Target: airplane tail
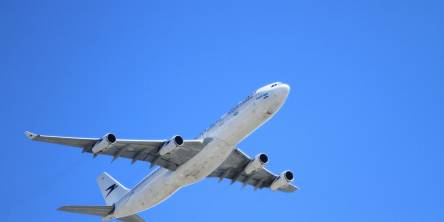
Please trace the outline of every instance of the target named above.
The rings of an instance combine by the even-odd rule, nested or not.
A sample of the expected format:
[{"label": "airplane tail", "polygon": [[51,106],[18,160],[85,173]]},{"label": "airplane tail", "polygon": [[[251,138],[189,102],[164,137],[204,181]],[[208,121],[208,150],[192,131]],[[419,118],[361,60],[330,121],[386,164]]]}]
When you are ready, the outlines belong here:
[{"label": "airplane tail", "polygon": [[[60,208],[57,210],[75,213],[93,215],[102,217],[102,221],[106,221],[112,218],[107,218],[108,215],[112,214],[114,210],[114,206],[64,206]],[[139,216],[135,214],[126,217],[116,218],[118,220],[124,222],[145,222],[145,220]]]},{"label": "airplane tail", "polygon": [[65,206],[61,207],[57,210],[75,213],[92,215],[104,217],[109,215],[109,214],[113,213],[114,207],[112,206]]},{"label": "airplane tail", "polygon": [[104,172],[98,176],[97,181],[100,190],[105,201],[106,205],[111,206],[118,201],[126,194],[129,192],[129,189],[124,186],[111,176],[108,173]]},{"label": "airplane tail", "polygon": [[[115,209],[115,203],[119,200],[126,194],[129,192],[129,189],[125,187],[121,184],[115,179],[111,176],[105,172],[98,176],[97,181],[98,185],[107,206],[64,206],[58,209],[58,210],[67,212],[83,214],[99,216],[102,217],[102,221],[110,220]],[[144,222],[144,219],[139,216],[135,214],[126,217],[116,218],[118,220],[125,222]]]}]

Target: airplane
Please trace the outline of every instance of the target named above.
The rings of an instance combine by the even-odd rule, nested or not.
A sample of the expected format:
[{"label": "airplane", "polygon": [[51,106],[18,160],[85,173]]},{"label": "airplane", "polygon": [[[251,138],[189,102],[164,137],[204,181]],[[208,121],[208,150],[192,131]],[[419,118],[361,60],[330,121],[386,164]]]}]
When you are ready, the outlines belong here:
[{"label": "airplane", "polygon": [[221,181],[225,178],[230,179],[232,184],[236,182],[252,186],[256,189],[269,188],[273,191],[293,192],[299,189],[292,182],[294,178],[293,172],[287,170],[277,175],[265,168],[269,158],[266,154],[260,153],[252,158],[242,152],[236,145],[275,115],[287,99],[290,89],[289,85],[280,82],[276,82],[259,88],[206,129],[195,139],[185,140],[177,134],[168,140],[148,140],[118,139],[113,133],[107,133],[101,138],[64,137],[41,135],[26,131],[26,136],[32,140],[59,144],[81,148],[83,152],[90,153],[95,157],[102,154],[112,156],[113,160],[120,157],[131,159],[132,163],[139,161],[150,162],[152,166],[159,167],[147,176],[132,189],[127,188],[105,172],[98,176],[97,182],[105,202],[106,206],[63,206],[58,210],[76,213],[100,216],[103,221],[115,219],[125,222],[144,222],[144,219],[136,214],[153,207],[165,200],[182,187],[196,183],[207,177],[216,177]]}]

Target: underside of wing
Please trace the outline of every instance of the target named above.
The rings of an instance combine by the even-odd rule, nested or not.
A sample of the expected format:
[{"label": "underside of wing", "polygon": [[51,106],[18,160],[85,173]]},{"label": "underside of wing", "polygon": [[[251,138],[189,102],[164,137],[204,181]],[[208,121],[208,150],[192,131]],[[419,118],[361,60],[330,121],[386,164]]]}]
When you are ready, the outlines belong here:
[{"label": "underside of wing", "polygon": [[153,165],[157,165],[166,168],[170,170],[174,170],[198,153],[205,145],[207,141],[197,140],[184,140],[180,137],[176,136],[169,140],[144,140],[118,139],[112,134],[107,134],[101,138],[62,137],[58,136],[51,136],[41,135],[29,132],[25,132],[26,136],[32,140],[58,144],[81,148],[83,152],[93,154],[94,156],[101,155],[105,155],[112,156],[113,160],[114,160],[120,157],[130,159],[133,163],[137,161],[144,161],[149,162]]},{"label": "underside of wing", "polygon": [[[251,158],[244,153],[240,149],[235,149],[225,162],[209,175],[209,177],[218,177],[221,181],[225,178],[231,180],[231,183],[238,182],[242,183],[244,185],[250,185],[257,189],[268,188],[285,192],[293,192],[299,189],[290,182],[293,180],[293,174],[289,171],[285,171],[280,175],[274,174],[260,164],[256,167],[252,169],[256,162],[259,162],[262,154],[259,155],[255,158]],[[266,162],[268,158],[261,160]]]}]

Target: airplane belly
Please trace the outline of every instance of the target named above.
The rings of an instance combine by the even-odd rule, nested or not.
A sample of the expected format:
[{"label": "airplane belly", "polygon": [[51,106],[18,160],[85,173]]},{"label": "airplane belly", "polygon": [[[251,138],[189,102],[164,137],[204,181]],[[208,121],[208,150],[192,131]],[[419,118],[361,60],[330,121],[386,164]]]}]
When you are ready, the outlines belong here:
[{"label": "airplane belly", "polygon": [[186,185],[192,184],[197,182],[205,178],[210,174],[218,167],[222,164],[231,153],[233,151],[234,147],[224,141],[214,137],[210,143],[206,145],[204,149],[191,159],[180,167],[174,172],[177,176],[178,180],[180,180]]},{"label": "airplane belly", "polygon": [[224,162],[235,148],[236,144],[237,144],[251,133],[258,127],[268,120],[272,114],[265,110],[269,107],[262,104],[258,104],[252,103],[251,105],[236,113],[230,114],[234,116],[225,118],[217,123],[215,128],[208,133],[205,137],[213,139],[210,143],[206,145],[204,149],[187,162],[178,168],[175,172],[185,184],[190,184],[195,183],[205,178]]},{"label": "airplane belly", "polygon": [[116,204],[116,209],[114,215],[117,218],[135,214],[139,212],[153,207],[165,200],[177,191],[182,185],[174,177],[173,172],[163,168],[161,168],[146,178],[139,184],[124,198]]},{"label": "airplane belly", "polygon": [[166,169],[161,168],[146,178],[131,191],[127,196],[117,203],[114,215],[116,217],[122,217],[134,214],[147,209],[151,208],[165,200],[183,186],[189,185],[200,181],[205,178],[215,170],[231,153],[234,147],[221,140],[215,138],[200,152],[187,162],[174,171],[170,171]]}]

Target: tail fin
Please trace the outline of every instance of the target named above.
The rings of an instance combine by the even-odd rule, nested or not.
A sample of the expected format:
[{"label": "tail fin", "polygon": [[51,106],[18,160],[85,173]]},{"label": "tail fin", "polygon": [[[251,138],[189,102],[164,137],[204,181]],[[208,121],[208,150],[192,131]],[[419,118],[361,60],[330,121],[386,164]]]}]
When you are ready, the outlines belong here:
[{"label": "tail fin", "polygon": [[106,205],[110,206],[117,202],[119,200],[126,194],[129,192],[129,189],[125,187],[121,184],[115,179],[105,172],[98,176],[97,181],[99,187],[106,204]]}]

